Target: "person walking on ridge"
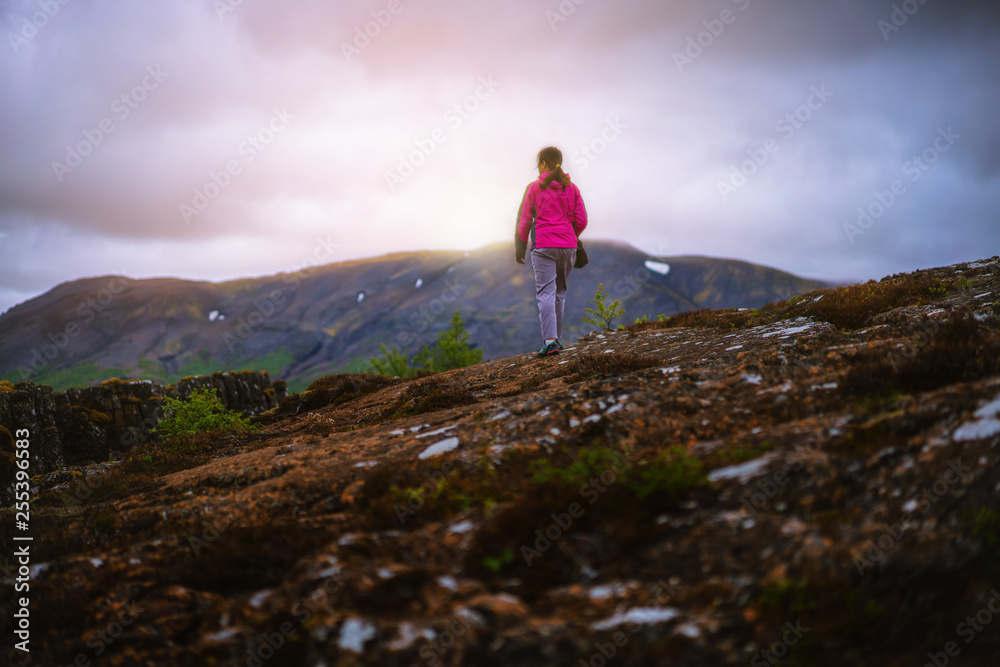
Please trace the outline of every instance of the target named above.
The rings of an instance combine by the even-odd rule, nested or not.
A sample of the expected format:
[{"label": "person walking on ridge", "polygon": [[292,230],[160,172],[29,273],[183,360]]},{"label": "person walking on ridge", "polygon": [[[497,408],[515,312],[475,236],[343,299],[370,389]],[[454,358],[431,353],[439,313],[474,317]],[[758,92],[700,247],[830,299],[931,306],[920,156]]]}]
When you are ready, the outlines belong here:
[{"label": "person walking on ridge", "polygon": [[562,153],[556,147],[548,147],[539,152],[537,159],[539,178],[527,187],[519,211],[515,239],[515,260],[523,265],[531,232],[531,263],[535,278],[536,293],[543,344],[538,353],[539,358],[556,354],[564,347],[561,341],[567,281],[576,261],[578,238],[587,226],[587,214],[579,189],[562,169]]}]

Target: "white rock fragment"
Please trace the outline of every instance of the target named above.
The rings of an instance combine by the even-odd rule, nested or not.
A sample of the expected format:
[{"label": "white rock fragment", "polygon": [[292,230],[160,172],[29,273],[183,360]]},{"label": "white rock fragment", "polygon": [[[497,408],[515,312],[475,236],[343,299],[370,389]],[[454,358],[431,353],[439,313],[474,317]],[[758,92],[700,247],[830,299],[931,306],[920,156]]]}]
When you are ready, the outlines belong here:
[{"label": "white rock fragment", "polygon": [[103,564],[103,560],[95,557],[90,559],[91,564],[96,568],[100,568]]},{"label": "white rock fragment", "polygon": [[422,286],[423,282],[421,278],[416,279],[415,288],[419,288],[418,289]]},{"label": "white rock fragment", "polygon": [[702,634],[700,629],[695,623],[685,623],[678,626],[675,631],[676,633],[692,639],[696,639]]},{"label": "white rock fragment", "polygon": [[225,628],[227,629],[222,629],[217,632],[206,635],[204,640],[210,643],[225,643],[232,638],[239,634],[239,630],[235,628]]},{"label": "white rock fragment", "polygon": [[743,345],[736,345],[725,349],[725,351],[733,351],[738,350],[743,348]]},{"label": "white rock fragment", "polygon": [[575,428],[580,425],[581,422],[577,419],[576,418],[572,418],[569,420],[569,424],[570,428]]},{"label": "white rock fragment", "polygon": [[366,293],[363,292],[359,293],[357,298],[357,302],[360,303],[365,299],[365,294]]},{"label": "white rock fragment", "polygon": [[750,384],[757,385],[761,383],[763,379],[762,375],[758,374],[751,374],[745,373],[741,375],[741,379]]},{"label": "white rock fragment", "polygon": [[835,381],[831,383],[827,383],[820,385],[812,385],[809,390],[829,390],[836,389],[838,385]]},{"label": "white rock fragment", "polygon": [[679,613],[676,609],[655,607],[637,607],[623,613],[619,612],[609,618],[591,625],[592,630],[605,630],[625,624],[656,624],[669,621],[677,617]]},{"label": "white rock fragment", "polygon": [[446,432],[454,429],[458,427],[457,423],[456,425],[440,428],[433,431],[427,432],[416,436],[417,439],[442,434]]},{"label": "white rock fragment", "polygon": [[740,464],[722,468],[712,471],[708,476],[709,480],[714,482],[719,480],[739,478],[742,482],[760,473],[775,458],[775,454],[768,454],[759,458]]},{"label": "white rock fragment", "polygon": [[449,527],[449,532],[461,534],[468,532],[474,529],[476,524],[470,520],[466,520],[455,524]]},{"label": "white rock fragment", "polygon": [[418,458],[423,460],[437,456],[451,451],[457,448],[459,444],[459,438],[455,437],[451,437],[440,441],[430,446],[421,453]]},{"label": "white rock fragment", "polygon": [[791,327],[762,334],[760,338],[767,338],[773,336],[778,336],[785,338],[808,330],[813,327],[811,323],[807,323],[807,324],[795,327]]},{"label": "white rock fragment", "polygon": [[367,468],[374,467],[378,465],[378,461],[363,461],[357,463],[352,467],[357,468]]},{"label": "white rock fragment", "polygon": [[628,587],[620,583],[612,583],[592,587],[587,594],[591,600],[603,600],[608,599],[614,596],[620,596],[628,591]]},{"label": "white rock fragment", "polygon": [[249,603],[252,608],[259,609],[265,600],[272,595],[272,590],[267,589],[256,592],[250,599]]},{"label": "white rock fragment", "polygon": [[386,646],[392,651],[402,651],[407,649],[422,635],[411,622],[402,622],[397,629],[398,635]]},{"label": "white rock fragment", "polygon": [[510,416],[511,414],[509,411],[505,410],[490,418],[489,421],[496,421]]},{"label": "white rock fragment", "polygon": [[787,536],[803,534],[809,527],[801,520],[795,517],[792,517],[783,524],[780,530],[781,534]]},{"label": "white rock fragment", "polygon": [[977,418],[960,426],[953,434],[953,440],[957,442],[985,439],[1000,433],[1000,420],[996,417],[1000,416],[1000,395],[978,409],[973,415]]},{"label": "white rock fragment", "polygon": [[376,630],[375,626],[368,622],[361,619],[351,618],[344,622],[341,627],[338,644],[341,649],[360,654],[364,652],[364,643],[376,636]]},{"label": "white rock fragment", "polygon": [[458,590],[458,585],[457,580],[453,577],[449,575],[440,576],[437,580],[438,584],[447,589],[454,591]]}]

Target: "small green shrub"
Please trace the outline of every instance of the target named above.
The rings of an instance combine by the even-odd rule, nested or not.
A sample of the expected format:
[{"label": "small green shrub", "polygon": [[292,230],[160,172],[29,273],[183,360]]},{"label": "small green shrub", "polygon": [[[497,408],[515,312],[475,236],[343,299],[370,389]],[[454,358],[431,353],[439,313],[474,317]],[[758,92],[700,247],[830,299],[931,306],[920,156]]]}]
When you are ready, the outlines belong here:
[{"label": "small green shrub", "polygon": [[168,397],[164,399],[164,417],[152,431],[157,435],[166,439],[189,436],[208,431],[218,431],[226,433],[252,432],[259,429],[241,415],[225,407],[217,397],[215,389],[211,387],[203,387],[197,389],[184,399],[176,399]]},{"label": "small green shrub", "polygon": [[494,573],[499,573],[503,566],[514,561],[514,552],[509,548],[504,548],[499,556],[491,557],[485,557],[482,563]]},{"label": "small green shrub", "polygon": [[434,347],[425,346],[413,357],[413,364],[415,368],[434,372],[442,372],[458,368],[462,368],[480,363],[483,356],[482,350],[472,348],[469,344],[469,335],[458,310],[456,310],[450,322],[450,327],[438,335]]},{"label": "small green shrub", "polygon": [[434,346],[425,345],[411,358],[395,349],[380,343],[381,358],[371,357],[371,366],[375,373],[391,377],[403,377],[414,376],[421,372],[436,373],[477,364],[482,361],[483,351],[469,345],[469,335],[458,310],[456,310],[450,322],[450,327],[437,335]]},{"label": "small green shrub", "polygon": [[590,302],[595,303],[595,308],[587,308],[585,312],[594,317],[584,317],[582,322],[592,324],[606,331],[611,331],[614,320],[625,315],[625,311],[621,304],[619,299],[608,302],[608,296],[604,290],[603,283],[599,283],[597,292]]},{"label": "small green shrub", "polygon": [[382,342],[379,347],[382,354],[381,358],[371,357],[371,364],[372,368],[376,374],[392,377],[405,377],[415,375],[416,369],[410,367],[408,363],[408,356],[399,352],[394,348],[389,348]]}]

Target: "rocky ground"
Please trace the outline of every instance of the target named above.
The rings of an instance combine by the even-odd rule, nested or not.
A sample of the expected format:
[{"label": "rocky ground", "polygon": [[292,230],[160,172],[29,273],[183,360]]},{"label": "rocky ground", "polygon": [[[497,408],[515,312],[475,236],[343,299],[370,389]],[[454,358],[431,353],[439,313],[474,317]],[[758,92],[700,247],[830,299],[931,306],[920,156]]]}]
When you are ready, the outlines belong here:
[{"label": "rocky ground", "polygon": [[[544,359],[524,355],[412,380],[337,375],[261,417],[260,433],[198,442],[188,466],[175,443],[137,453],[172,462],[169,474],[126,474],[137,461],[68,470],[33,480],[30,659],[4,642],[4,663],[46,665],[636,665],[1000,665],[1000,470],[1000,257],[811,294],[755,311],[700,311],[584,338],[560,355]],[[3,510],[5,587],[15,580],[13,510]],[[14,600],[3,596],[2,636],[12,637]]]}]

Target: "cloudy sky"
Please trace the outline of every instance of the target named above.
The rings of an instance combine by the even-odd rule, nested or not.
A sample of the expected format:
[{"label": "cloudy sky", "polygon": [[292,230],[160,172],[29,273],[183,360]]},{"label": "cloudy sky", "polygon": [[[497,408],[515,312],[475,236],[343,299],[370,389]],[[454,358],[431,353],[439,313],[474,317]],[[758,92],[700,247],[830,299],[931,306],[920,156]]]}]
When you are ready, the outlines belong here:
[{"label": "cloudy sky", "polygon": [[828,280],[861,279],[1000,254],[1000,123],[1000,5],[993,0],[814,0],[510,0],[506,2],[375,0],[355,2],[248,0],[0,0],[4,36],[0,64],[0,311],[73,278],[110,273],[218,280],[296,270],[314,257],[327,262],[416,249],[471,249],[510,239],[515,213],[541,147],[561,146],[566,168],[582,191],[592,220],[586,237],[620,239],[656,255],[695,254],[741,258]]}]

